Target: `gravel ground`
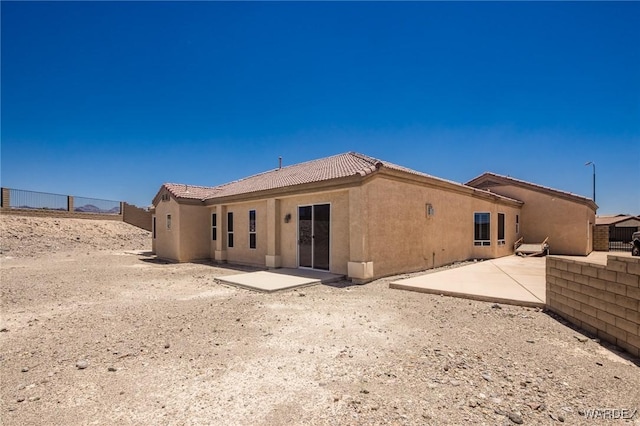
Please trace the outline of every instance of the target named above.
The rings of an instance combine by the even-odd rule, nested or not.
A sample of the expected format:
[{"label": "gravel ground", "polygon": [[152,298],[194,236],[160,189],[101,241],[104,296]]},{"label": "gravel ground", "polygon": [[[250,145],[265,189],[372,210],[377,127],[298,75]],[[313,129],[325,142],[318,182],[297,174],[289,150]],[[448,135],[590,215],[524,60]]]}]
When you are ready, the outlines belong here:
[{"label": "gravel ground", "polygon": [[[261,294],[217,284],[213,277],[239,272],[235,269],[208,264],[167,264],[145,255],[128,254],[124,251],[149,249],[149,233],[121,223],[24,217],[0,216],[2,234],[0,347],[1,375],[0,421],[5,425],[148,424],[464,424],[602,424],[585,416],[589,409],[640,409],[640,370],[637,359],[628,359],[539,310],[388,289],[393,277],[357,287],[344,282],[273,294]],[[631,421],[615,420],[610,424],[640,424],[640,412]]]}]

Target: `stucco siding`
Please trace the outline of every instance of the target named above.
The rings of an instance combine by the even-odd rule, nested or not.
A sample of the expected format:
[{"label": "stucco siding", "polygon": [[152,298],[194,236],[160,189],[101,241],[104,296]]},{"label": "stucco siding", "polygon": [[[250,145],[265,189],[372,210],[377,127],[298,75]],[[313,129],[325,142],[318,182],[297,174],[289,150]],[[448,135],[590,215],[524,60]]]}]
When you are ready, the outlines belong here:
[{"label": "stucco siding", "polygon": [[[367,228],[368,252],[374,266],[374,273],[376,277],[397,273],[419,270],[472,258],[493,258],[511,254],[514,241],[517,237],[515,233],[515,216],[520,213],[518,207],[430,186],[398,181],[380,177],[367,182],[363,189],[367,199],[369,224]],[[475,212],[490,212],[491,227],[490,246],[474,246],[474,216]],[[498,213],[505,213],[505,244],[497,246],[498,220]],[[432,216],[427,213],[427,203],[433,207]]]},{"label": "stucco siding", "polygon": [[568,255],[588,255],[592,250],[593,242],[592,227],[595,223],[595,211],[586,205],[559,197],[549,193],[540,192],[512,185],[501,185],[490,188],[494,192],[523,201],[521,221],[522,236],[526,242],[541,242],[549,236],[550,253]]},{"label": "stucco siding", "polygon": [[[341,274],[347,274],[347,264],[349,260],[349,198],[348,191],[341,191],[320,193],[284,198],[280,200],[280,218],[281,222],[280,245],[283,267],[298,268],[298,206],[330,203],[331,207],[330,232],[330,272]],[[289,223],[284,223],[284,217],[288,214],[292,215]]]},{"label": "stucco siding", "polygon": [[179,244],[180,248],[177,260],[181,262],[187,262],[195,260],[200,260],[210,258],[208,237],[209,221],[207,213],[207,209],[199,205],[181,205],[179,210],[178,221],[174,225],[179,231]]},{"label": "stucco siding", "polygon": [[[217,218],[218,224],[218,238],[222,238],[225,246],[226,247],[228,239],[227,227],[220,227],[221,220],[227,223],[228,213],[233,213],[233,222],[234,246],[226,248],[227,256],[228,262],[233,263],[264,266],[267,243],[267,205],[266,201],[258,201],[249,203],[231,204],[226,205],[226,214]],[[249,212],[254,209],[256,213],[256,249],[250,248],[249,225]],[[208,223],[212,222],[209,213]]]},{"label": "stucco siding", "polygon": [[[167,201],[163,201],[158,204],[155,209],[156,227],[155,254],[160,258],[176,261],[179,261],[179,237],[180,231],[178,226],[179,220],[179,204],[173,199]],[[167,228],[167,215],[171,215],[171,228]]]}]

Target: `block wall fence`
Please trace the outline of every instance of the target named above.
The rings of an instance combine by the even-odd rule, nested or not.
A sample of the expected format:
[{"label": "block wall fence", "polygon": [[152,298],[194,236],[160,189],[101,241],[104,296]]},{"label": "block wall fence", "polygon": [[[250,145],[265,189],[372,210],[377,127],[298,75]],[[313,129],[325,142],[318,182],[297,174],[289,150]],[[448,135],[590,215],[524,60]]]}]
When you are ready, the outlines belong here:
[{"label": "block wall fence", "polygon": [[152,215],[150,211],[146,210],[130,204],[123,201],[121,210],[122,214],[122,220],[125,222],[146,230],[151,232],[152,228]]},{"label": "block wall fence", "polygon": [[594,227],[594,231],[593,249],[595,251],[609,251],[609,225],[597,225]]},{"label": "block wall fence", "polygon": [[120,214],[105,214],[80,212],[74,211],[74,196],[67,196],[67,206],[66,210],[15,208],[11,208],[10,192],[10,188],[1,188],[0,197],[0,212],[3,214],[8,214],[26,216],[67,218],[103,220],[122,221],[146,230],[151,231],[152,224],[151,213],[146,210],[124,202],[120,202]]},{"label": "block wall fence", "polygon": [[617,345],[635,356],[640,358],[640,258],[609,255],[606,265],[596,264],[550,256],[546,261],[546,300],[547,308],[577,326],[601,339]]}]

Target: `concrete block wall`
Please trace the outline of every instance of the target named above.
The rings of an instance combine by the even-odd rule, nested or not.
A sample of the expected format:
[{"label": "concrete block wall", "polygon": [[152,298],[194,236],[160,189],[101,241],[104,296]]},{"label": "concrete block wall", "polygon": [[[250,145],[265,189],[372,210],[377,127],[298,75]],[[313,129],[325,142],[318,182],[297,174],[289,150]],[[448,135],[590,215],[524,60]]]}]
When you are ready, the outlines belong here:
[{"label": "concrete block wall", "polygon": [[593,249],[595,251],[609,251],[609,229],[608,225],[594,225],[594,231],[593,236],[594,234]]},{"label": "concrete block wall", "polygon": [[150,211],[129,204],[124,201],[122,208],[123,221],[148,231],[152,231],[152,215]]},{"label": "concrete block wall", "polygon": [[640,357],[640,258],[610,255],[606,265],[602,265],[550,256],[546,262],[546,303],[548,308],[568,321],[605,341],[618,345],[636,357]]},{"label": "concrete block wall", "polygon": [[8,188],[3,188],[5,187],[1,188],[0,197],[0,207],[5,208],[9,208],[10,206],[10,189]]},{"label": "concrete block wall", "polygon": [[106,220],[123,221],[146,230],[151,231],[151,212],[137,207],[124,202],[120,202],[120,214],[83,213],[74,211],[75,200],[73,196],[67,196],[67,203],[66,210],[38,209],[29,209],[11,208],[10,189],[2,187],[0,194],[0,212],[3,214],[8,214],[25,216],[48,217]]},{"label": "concrete block wall", "polygon": [[115,214],[107,215],[109,214],[86,213],[62,210],[32,209],[3,208],[0,209],[1,214],[5,215],[6,214],[24,216],[47,217],[63,218],[84,219],[105,220],[122,221],[124,216]]}]

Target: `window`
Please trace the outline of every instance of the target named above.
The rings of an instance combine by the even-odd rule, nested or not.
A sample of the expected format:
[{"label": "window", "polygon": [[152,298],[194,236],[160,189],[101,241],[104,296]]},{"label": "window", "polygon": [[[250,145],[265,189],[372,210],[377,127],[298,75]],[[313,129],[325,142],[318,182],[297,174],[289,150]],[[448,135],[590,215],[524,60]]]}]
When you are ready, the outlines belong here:
[{"label": "window", "polygon": [[228,248],[232,248],[234,247],[233,228],[233,212],[228,212],[227,215],[227,225],[228,245],[227,243]]},{"label": "window", "polygon": [[217,240],[217,214],[215,213],[213,213],[211,217],[212,235],[212,240],[215,241]]},{"label": "window", "polygon": [[516,215],[516,223],[515,230],[517,236],[519,233],[519,215]]},{"label": "window", "polygon": [[490,246],[490,213],[474,213],[474,246]]},{"label": "window", "polygon": [[156,239],[156,218],[157,217],[153,216],[152,221],[152,231],[153,239]]},{"label": "window", "polygon": [[249,245],[250,249],[256,249],[256,211],[254,210],[250,210],[249,213]]},{"label": "window", "polygon": [[167,217],[167,220],[166,225],[168,230],[172,229],[171,228],[171,214],[167,214],[166,219]]},{"label": "window", "polygon": [[504,245],[505,243],[505,230],[504,226],[505,222],[505,214],[503,213],[498,213],[498,239],[497,244],[500,245]]}]

